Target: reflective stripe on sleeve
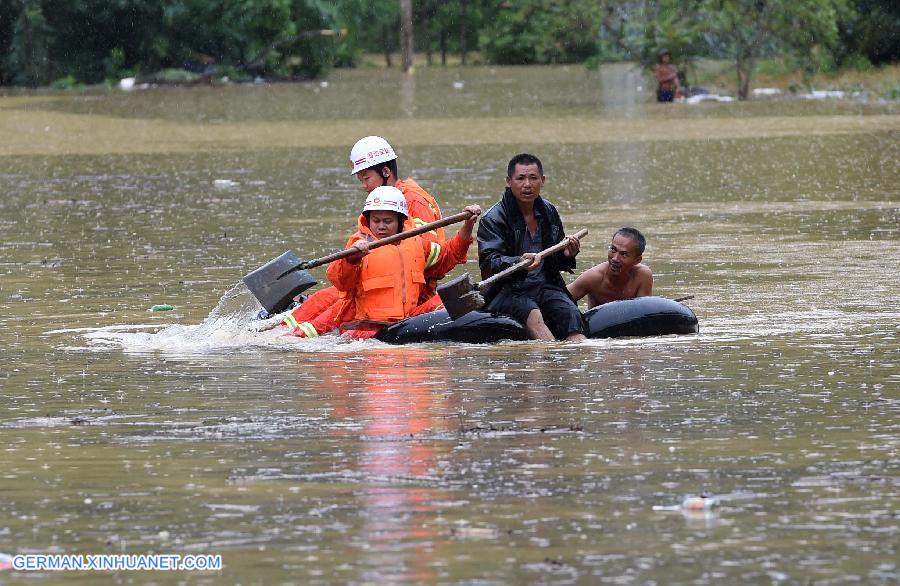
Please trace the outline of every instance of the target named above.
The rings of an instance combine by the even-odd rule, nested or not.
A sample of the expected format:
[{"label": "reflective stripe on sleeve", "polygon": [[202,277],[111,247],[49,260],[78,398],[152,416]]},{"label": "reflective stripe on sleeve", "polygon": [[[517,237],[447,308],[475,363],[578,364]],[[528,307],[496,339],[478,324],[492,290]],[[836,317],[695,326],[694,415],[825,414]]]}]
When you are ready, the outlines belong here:
[{"label": "reflective stripe on sleeve", "polygon": [[429,268],[437,264],[440,254],[441,250],[441,246],[435,242],[430,242],[430,251],[426,263],[426,268]]},{"label": "reflective stripe on sleeve", "polygon": [[[414,217],[413,219],[413,223],[416,228],[420,227],[427,224],[424,220],[420,218]],[[436,230],[432,230],[427,233],[437,236],[437,232]]]},{"label": "reflective stripe on sleeve", "polygon": [[288,326],[291,330],[295,329],[299,324],[293,316],[294,315],[290,314],[284,318],[283,323]]}]

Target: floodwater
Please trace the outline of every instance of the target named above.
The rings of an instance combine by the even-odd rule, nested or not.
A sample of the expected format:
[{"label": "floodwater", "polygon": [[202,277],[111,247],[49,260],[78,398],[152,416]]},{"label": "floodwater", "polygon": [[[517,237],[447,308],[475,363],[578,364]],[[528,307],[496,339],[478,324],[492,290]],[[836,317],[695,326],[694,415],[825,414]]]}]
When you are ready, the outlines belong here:
[{"label": "floodwater", "polygon": [[[1,583],[301,584],[317,583],[778,584],[898,583],[900,432],[900,113],[896,106],[853,102],[656,105],[645,78],[625,65],[590,73],[576,67],[421,70],[411,80],[379,69],[336,73],[324,84],[0,96],[0,479],[0,554],[221,554],[223,569],[204,572],[0,572]],[[237,284],[241,276],[289,248],[308,259],[342,247],[364,198],[346,164],[350,145],[366,133],[388,136],[400,155],[401,175],[412,175],[435,195],[446,213],[498,199],[508,157],[526,149],[542,157],[548,179],[544,194],[559,207],[568,231],[587,228],[578,269],[603,261],[610,234],[620,225],[637,225],[649,238],[644,260],[654,270],[656,294],[687,296],[700,321],[700,335],[563,343],[429,344],[398,347],[328,338],[297,340],[247,327],[255,303]],[[696,512],[678,507],[686,495],[716,494],[720,506]],[[163,302],[175,307],[171,312],[148,311]]]}]

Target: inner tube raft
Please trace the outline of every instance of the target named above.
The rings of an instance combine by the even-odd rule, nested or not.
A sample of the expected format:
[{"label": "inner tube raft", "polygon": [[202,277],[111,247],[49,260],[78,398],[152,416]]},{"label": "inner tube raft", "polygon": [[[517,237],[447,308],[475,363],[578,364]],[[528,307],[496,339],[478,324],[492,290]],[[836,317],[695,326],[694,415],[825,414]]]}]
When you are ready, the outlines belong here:
[{"label": "inner tube raft", "polygon": [[[651,336],[695,334],[699,332],[698,319],[690,308],[673,300],[656,296],[652,296],[606,303],[584,313],[587,338],[608,338],[632,336],[643,337]],[[456,320],[451,320],[446,310],[439,310],[403,320],[383,329],[375,336],[378,340],[392,344],[401,344],[446,341],[470,343],[493,343],[505,340],[526,340],[527,336],[522,324],[510,317],[475,310]]]}]

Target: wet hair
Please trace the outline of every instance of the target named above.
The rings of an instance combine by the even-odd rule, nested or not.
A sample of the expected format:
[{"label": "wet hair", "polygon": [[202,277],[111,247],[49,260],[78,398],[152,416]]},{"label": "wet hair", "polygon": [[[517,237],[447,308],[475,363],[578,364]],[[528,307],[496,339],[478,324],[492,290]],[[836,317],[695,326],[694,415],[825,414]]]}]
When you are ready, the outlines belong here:
[{"label": "wet hair", "polygon": [[507,177],[512,177],[516,165],[537,165],[540,174],[543,176],[543,170],[541,161],[536,156],[526,153],[520,153],[512,158],[508,163],[507,172]]},{"label": "wet hair", "polygon": [[383,167],[387,166],[395,178],[395,179],[399,179],[397,161],[398,160],[394,159],[389,161],[377,164],[367,168],[366,170],[370,169],[374,170],[377,174],[383,178],[383,184],[386,184],[386,180],[383,176],[381,172]]},{"label": "wet hair", "polygon": [[646,244],[646,240],[643,234],[637,229],[630,227],[621,227],[614,233],[613,237],[620,234],[630,238],[634,240],[637,254],[639,257],[643,254]]}]

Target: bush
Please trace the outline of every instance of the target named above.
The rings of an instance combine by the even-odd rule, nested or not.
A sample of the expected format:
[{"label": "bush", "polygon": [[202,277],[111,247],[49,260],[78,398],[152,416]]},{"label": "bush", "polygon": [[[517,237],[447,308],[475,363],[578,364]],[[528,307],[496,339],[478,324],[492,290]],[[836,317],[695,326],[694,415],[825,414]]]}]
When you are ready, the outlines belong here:
[{"label": "bush", "polygon": [[55,80],[50,84],[51,89],[64,90],[69,90],[76,89],[82,87],[82,86],[75,77],[71,75],[66,76]]},{"label": "bush", "polygon": [[843,60],[842,67],[850,69],[860,72],[868,72],[874,70],[874,67],[870,60],[865,56],[859,53],[852,53]]},{"label": "bush", "polygon": [[152,76],[153,79],[163,82],[172,83],[189,83],[199,80],[202,76],[199,74],[180,69],[167,68],[169,69],[163,69]]}]

